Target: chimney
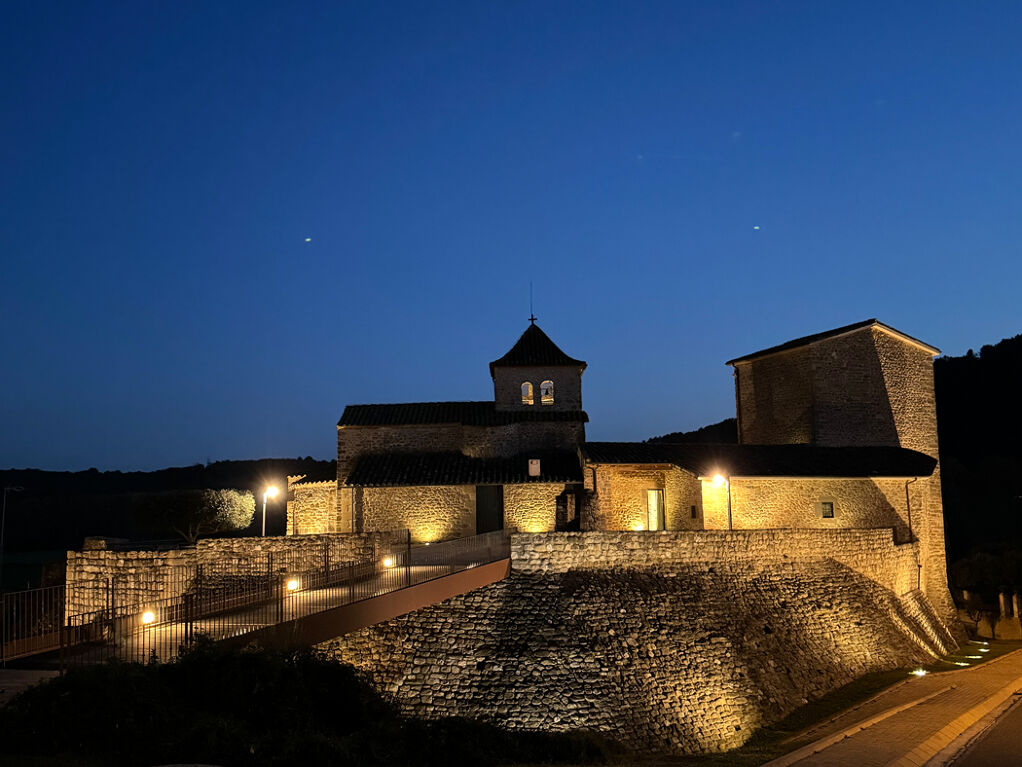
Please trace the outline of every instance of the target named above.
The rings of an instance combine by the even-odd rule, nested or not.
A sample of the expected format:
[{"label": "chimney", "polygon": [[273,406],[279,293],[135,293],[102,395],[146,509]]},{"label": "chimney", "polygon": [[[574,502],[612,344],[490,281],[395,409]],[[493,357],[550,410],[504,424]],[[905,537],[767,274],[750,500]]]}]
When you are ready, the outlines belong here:
[{"label": "chimney", "polygon": [[539,477],[541,472],[541,466],[540,459],[536,458],[528,459],[528,473],[530,477]]}]

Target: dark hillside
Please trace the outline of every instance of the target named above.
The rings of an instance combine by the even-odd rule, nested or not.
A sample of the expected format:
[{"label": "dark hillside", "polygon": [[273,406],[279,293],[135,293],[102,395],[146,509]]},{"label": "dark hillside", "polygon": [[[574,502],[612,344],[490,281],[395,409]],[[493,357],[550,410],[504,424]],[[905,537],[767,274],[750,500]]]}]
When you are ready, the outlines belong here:
[{"label": "dark hillside", "polygon": [[[98,471],[94,469],[78,472],[57,472],[32,469],[0,470],[0,487],[20,486],[24,491],[8,494],[5,547],[8,551],[47,550],[79,548],[85,536],[94,535],[139,539],[170,538],[177,537],[161,519],[150,519],[140,512],[145,494],[175,490],[233,488],[251,491],[257,500],[257,515],[248,533],[257,532],[261,519],[261,501],[264,488],[271,483],[285,490],[287,475],[305,474],[317,478],[335,477],[337,462],[308,458],[226,461],[145,472]],[[268,533],[281,534],[284,526],[284,499],[282,495],[267,505]]]}]

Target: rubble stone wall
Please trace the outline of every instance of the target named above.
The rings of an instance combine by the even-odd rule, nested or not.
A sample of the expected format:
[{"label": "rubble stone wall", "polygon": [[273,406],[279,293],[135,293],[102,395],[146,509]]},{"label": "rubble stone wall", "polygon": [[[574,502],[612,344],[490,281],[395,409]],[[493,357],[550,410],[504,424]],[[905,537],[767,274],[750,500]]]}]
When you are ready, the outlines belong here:
[{"label": "rubble stone wall", "polygon": [[515,571],[504,581],[319,645],[328,654],[359,667],[376,686],[408,715],[425,717],[466,716],[514,729],[553,731],[594,730],[632,749],[680,754],[724,751],[741,745],[757,728],[780,719],[798,706],[868,673],[928,662],[950,645],[924,599],[916,591],[900,598],[876,582],[831,558],[800,562],[677,563],[609,570],[587,564],[567,571]]},{"label": "rubble stone wall", "polygon": [[243,538],[202,539],[193,547],[165,551],[93,549],[67,552],[65,614],[76,615],[105,609],[135,606],[181,597],[199,564],[210,570],[238,573],[262,573],[269,568],[297,570],[318,568],[328,561],[334,564],[379,559],[406,544],[407,536],[405,530],[362,534],[338,534]]}]

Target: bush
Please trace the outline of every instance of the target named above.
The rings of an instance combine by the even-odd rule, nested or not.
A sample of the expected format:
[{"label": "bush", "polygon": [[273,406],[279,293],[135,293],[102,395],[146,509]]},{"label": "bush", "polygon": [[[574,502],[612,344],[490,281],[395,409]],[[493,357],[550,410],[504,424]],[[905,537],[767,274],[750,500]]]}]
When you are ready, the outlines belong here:
[{"label": "bush", "polygon": [[561,735],[510,731],[464,718],[427,721],[404,718],[359,677],[353,668],[306,650],[283,653],[260,651],[223,651],[211,646],[199,646],[171,664],[153,665],[114,663],[73,669],[59,678],[27,690],[0,711],[0,732],[5,732],[0,755],[70,755],[112,765],[204,762],[228,767],[254,765],[414,765],[450,767],[521,762],[538,763],[592,763],[605,761],[612,745],[587,733]]}]

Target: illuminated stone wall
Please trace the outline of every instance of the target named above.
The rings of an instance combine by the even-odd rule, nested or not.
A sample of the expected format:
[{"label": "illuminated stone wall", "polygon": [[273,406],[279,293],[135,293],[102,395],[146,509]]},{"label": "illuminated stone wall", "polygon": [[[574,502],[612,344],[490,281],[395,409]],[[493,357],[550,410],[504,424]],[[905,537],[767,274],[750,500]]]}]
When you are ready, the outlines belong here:
[{"label": "illuminated stone wall", "polygon": [[[829,529],[862,528],[894,528],[898,541],[908,541],[909,514],[906,499],[906,482],[901,479],[766,478],[756,479],[736,478],[731,481],[732,521],[734,529],[812,528]],[[715,486],[711,480],[702,480],[702,490],[706,529],[727,529],[727,486]],[[930,501],[927,478],[908,485],[914,528],[920,525],[924,508]],[[824,500],[834,503],[834,518],[823,518],[816,505]]]},{"label": "illuminated stone wall", "polygon": [[[693,475],[674,466],[589,465],[587,469],[587,480],[595,470],[595,494],[590,497],[583,519],[583,530],[645,530],[648,524],[647,489],[664,489],[665,517],[666,528],[670,530],[700,529],[703,525],[700,483]],[[694,519],[692,515],[692,506],[696,507]]]},{"label": "illuminated stone wall", "polygon": [[[719,550],[708,545],[702,561],[628,569],[601,569],[597,557],[572,571],[528,572],[517,569],[505,581],[322,644],[324,651],[363,670],[379,690],[412,716],[462,716],[481,719],[509,728],[548,731],[595,730],[634,749],[679,754],[723,751],[743,744],[757,728],[776,721],[807,700],[815,699],[867,673],[926,663],[949,644],[926,601],[913,592],[901,598],[848,566],[827,558],[799,562],[713,561]],[[634,540],[696,533],[635,533]],[[521,536],[522,540],[541,541],[545,536]]]},{"label": "illuminated stone wall", "polygon": [[566,532],[513,535],[511,541],[512,567],[523,572],[564,572],[575,569],[598,568],[671,567],[703,563],[724,566],[797,563],[827,559],[836,561],[900,595],[916,590],[918,583],[917,544],[895,544],[890,530],[774,530],[746,531],[707,530],[703,531],[629,532]]},{"label": "illuminated stone wall", "polygon": [[410,487],[356,488],[356,525],[366,531],[408,528],[414,542],[429,542],[474,535],[476,526],[475,486],[416,486]]},{"label": "illuminated stone wall", "polygon": [[405,531],[388,531],[379,533],[240,538],[203,539],[194,547],[165,551],[120,551],[101,548],[67,552],[66,573],[66,614],[73,615],[107,609],[109,602],[114,608],[179,598],[195,573],[195,566],[202,565],[208,573],[221,572],[235,574],[265,573],[271,566],[274,571],[284,568],[295,570],[318,568],[325,562],[338,563],[377,560],[403,546],[406,539]]},{"label": "illuminated stone wall", "polygon": [[[930,352],[876,327],[868,327],[839,337],[736,365],[736,394],[740,441],[752,444],[810,443],[827,446],[884,445],[907,447],[937,458],[938,450],[932,357]],[[919,540],[925,592],[950,622],[956,613],[947,586],[943,517],[939,464],[930,478],[921,479],[910,490],[919,500],[918,514],[913,510],[913,533]],[[900,533],[906,532],[904,489],[900,496],[878,482],[877,488],[901,521],[896,523]],[[713,504],[706,502],[708,527]],[[735,480],[736,491],[742,480]]]},{"label": "illuminated stone wall", "polygon": [[338,508],[336,480],[295,484],[289,476],[288,495],[286,507],[287,515],[286,535],[301,535],[340,532],[350,532],[350,528],[343,528]]},{"label": "illuminated stone wall", "polygon": [[556,521],[556,499],[565,491],[565,486],[561,484],[535,483],[535,484],[504,485],[504,526],[508,529],[514,529],[526,532],[545,532],[555,530]]}]

